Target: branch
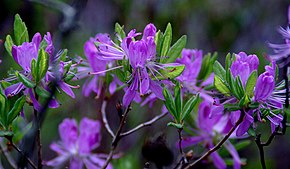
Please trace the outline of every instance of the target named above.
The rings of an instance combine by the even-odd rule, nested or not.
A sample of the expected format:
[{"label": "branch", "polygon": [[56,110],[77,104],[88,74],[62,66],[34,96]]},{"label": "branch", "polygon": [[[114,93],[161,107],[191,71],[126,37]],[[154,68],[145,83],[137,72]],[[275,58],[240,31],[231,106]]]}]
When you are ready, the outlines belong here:
[{"label": "branch", "polygon": [[12,146],[21,156],[25,158],[26,162],[27,160],[28,162],[32,167],[33,169],[37,169],[36,165],[34,164],[32,160],[23,153],[12,141],[12,138],[9,137],[8,139],[6,136],[6,140],[7,138],[9,142]]},{"label": "branch", "polygon": [[152,119],[139,125],[132,129],[126,132],[120,134],[121,137],[124,137],[133,133],[147,126],[150,126],[157,121],[162,118],[166,116],[168,112],[166,112],[161,114],[157,116],[156,116]]},{"label": "branch", "polygon": [[241,110],[241,114],[238,121],[236,123],[230,130],[226,136],[225,134],[225,137],[216,145],[208,151],[205,154],[195,161],[187,166],[187,167],[184,168],[186,169],[190,169],[188,168],[192,167],[206,158],[211,154],[216,151],[228,140],[231,135],[241,123],[243,121],[245,114],[244,110]]},{"label": "branch", "polygon": [[123,113],[122,118],[118,129],[112,142],[111,149],[111,150],[108,157],[107,158],[105,163],[102,168],[102,169],[106,169],[106,168],[111,160],[114,152],[117,146],[120,139],[121,139],[120,135],[124,126],[126,122],[126,119],[130,110],[131,110],[130,106],[132,105],[130,103],[129,105],[126,109],[124,115]]},{"label": "branch", "polygon": [[[0,138],[0,148],[2,151],[7,160],[11,166],[12,168],[16,169],[17,168],[16,164],[14,160],[10,155],[7,150],[7,148],[3,143]],[[1,165],[0,167],[1,169]]]},{"label": "branch", "polygon": [[106,115],[106,110],[107,102],[108,101],[104,100],[101,108],[102,118],[102,120],[107,131],[114,139],[115,135],[110,127],[109,123],[108,123]]}]

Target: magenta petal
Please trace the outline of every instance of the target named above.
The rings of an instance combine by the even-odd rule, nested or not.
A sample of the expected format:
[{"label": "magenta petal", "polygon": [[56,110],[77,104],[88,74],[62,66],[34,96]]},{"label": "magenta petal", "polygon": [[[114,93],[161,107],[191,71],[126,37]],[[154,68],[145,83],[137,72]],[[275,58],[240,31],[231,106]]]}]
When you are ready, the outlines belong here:
[{"label": "magenta petal", "polygon": [[148,74],[149,73],[147,73],[145,68],[144,67],[141,71],[142,83],[141,81],[140,90],[140,95],[142,95],[146,94],[149,88],[150,78]]},{"label": "magenta petal", "polygon": [[226,163],[224,161],[217,152],[213,152],[210,156],[211,156],[214,164],[218,169],[226,169]]},{"label": "magenta petal", "polygon": [[68,95],[73,98],[75,98],[75,95],[69,85],[65,83],[62,81],[58,83],[58,86]]},{"label": "magenta petal", "polygon": [[91,92],[96,92],[94,93],[98,94],[98,84],[97,86],[98,80],[98,76],[94,76],[91,80],[89,79],[87,79],[83,86],[82,90],[82,94],[86,97],[88,97],[89,96]]},{"label": "magenta petal", "polygon": [[195,145],[203,141],[205,138],[201,136],[194,136],[190,137],[185,137],[182,142],[182,147],[186,147],[190,146]]},{"label": "magenta petal", "polygon": [[117,87],[117,83],[114,81],[112,81],[109,86],[109,91],[111,95],[116,91]]},{"label": "magenta petal", "polygon": [[162,100],[164,100],[164,97],[162,93],[162,89],[161,85],[160,85],[156,82],[152,80],[150,80],[150,89],[156,96],[157,97]]},{"label": "magenta petal", "polygon": [[[101,159],[99,156],[99,154],[93,154],[95,155],[90,155],[89,158],[92,163],[93,161],[93,163],[98,165],[99,166],[103,166],[105,164],[105,160]],[[112,165],[109,163],[109,166],[108,164],[107,169],[113,169]],[[102,158],[107,158],[105,156]],[[114,159],[114,156],[113,157]]]},{"label": "magenta petal", "polygon": [[100,123],[97,121],[92,120],[87,118],[83,118],[80,123],[80,127],[79,146],[79,152],[85,154],[87,154],[95,148],[99,146],[101,137],[100,132]]},{"label": "magenta petal", "polygon": [[234,169],[240,169],[241,167],[241,160],[237,151],[234,146],[229,142],[231,141],[227,141],[224,145],[225,147],[229,152],[232,156],[234,160]]},{"label": "magenta petal", "polygon": [[56,143],[52,143],[50,146],[51,149],[57,153],[62,155],[66,154],[66,152],[60,145]]},{"label": "magenta petal", "polygon": [[252,123],[246,119],[243,120],[243,121],[239,126],[236,132],[236,136],[240,137],[241,136],[247,132]]},{"label": "magenta petal", "polygon": [[58,108],[59,106],[59,104],[56,99],[51,99],[53,100],[50,100],[49,104],[49,108]]},{"label": "magenta petal", "polygon": [[123,105],[126,107],[131,103],[134,98],[136,94],[136,91],[134,90],[127,89],[127,90],[123,98]]},{"label": "magenta petal", "polygon": [[59,131],[60,137],[62,141],[63,142],[65,147],[68,151],[72,149],[74,149],[78,139],[78,129],[76,121],[74,119],[70,119],[66,118],[68,119],[64,119],[62,123],[59,126]]},{"label": "magenta petal", "polygon": [[8,96],[10,94],[11,95],[15,95],[19,93],[23,88],[24,90],[24,85],[21,83],[17,83],[15,84],[14,84],[6,88],[5,91],[4,90],[6,96]]},{"label": "magenta petal", "polygon": [[73,157],[70,161],[70,169],[82,169],[83,167],[83,163],[82,159],[75,157]]},{"label": "magenta petal", "polygon": [[36,99],[32,90],[33,89],[29,89],[28,91],[31,99],[32,100],[34,109],[38,111],[39,113],[41,111],[41,107],[42,107],[38,101]]},{"label": "magenta petal", "polygon": [[15,45],[13,45],[12,48],[12,55],[16,63],[19,64],[18,54],[17,49],[19,48]]},{"label": "magenta petal", "polygon": [[65,164],[65,162],[69,159],[69,155],[63,155],[59,156],[49,161],[43,163],[48,166],[52,166],[55,167],[60,166],[64,164]]},{"label": "magenta petal", "polygon": [[39,32],[38,32],[33,36],[32,41],[36,46],[38,51],[39,47],[39,46],[41,42],[42,38]]}]

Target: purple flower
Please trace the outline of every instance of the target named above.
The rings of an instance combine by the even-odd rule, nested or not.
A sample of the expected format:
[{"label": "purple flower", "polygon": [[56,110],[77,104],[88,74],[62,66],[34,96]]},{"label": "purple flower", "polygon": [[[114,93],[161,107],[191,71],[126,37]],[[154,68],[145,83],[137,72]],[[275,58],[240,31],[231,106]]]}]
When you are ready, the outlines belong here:
[{"label": "purple flower", "polygon": [[[214,145],[214,140],[219,137],[216,136],[221,135],[227,134],[223,131],[226,127],[226,123],[229,119],[229,116],[225,115],[222,114],[223,109],[215,109],[218,107],[216,107],[211,103],[207,101],[203,101],[200,105],[198,110],[197,125],[197,129],[195,132],[198,134],[195,136],[188,137],[183,140],[182,146],[187,146],[196,145],[200,143],[202,143],[207,149],[211,149]],[[233,158],[234,164],[234,169],[238,169],[240,168],[242,163],[239,156],[237,151],[230,141],[226,141],[224,145]],[[215,166],[220,169],[226,169],[226,163],[218,153],[219,152],[215,152],[210,155],[210,156]],[[221,111],[220,113],[216,112],[212,113],[212,111]],[[215,115],[210,117],[211,114],[216,114]]]},{"label": "purple flower", "polygon": [[177,78],[179,81],[184,82],[190,82],[195,81],[196,83],[196,79],[200,71],[202,62],[202,57],[203,55],[202,50],[190,49],[183,49],[182,52],[182,57],[177,59],[177,62],[185,65],[185,68],[181,75]]},{"label": "purple flower", "polygon": [[[79,129],[78,130],[77,122],[73,119],[64,119],[62,123],[59,126],[60,141],[56,143],[52,143],[49,147],[59,155],[57,157],[49,161],[45,162],[46,165],[54,167],[64,167],[64,166],[68,160],[70,163],[70,169],[80,169],[84,167],[92,169],[100,169],[105,162],[105,155],[92,153],[93,150],[99,147],[101,138],[100,131],[101,126],[99,122],[87,118],[83,118],[80,123]],[[111,164],[107,168],[112,168]]]},{"label": "purple flower", "polygon": [[[104,79],[102,78],[105,76],[106,68],[109,62],[100,58],[99,53],[100,55],[100,50],[104,52],[108,52],[111,50],[107,46],[113,45],[112,41],[109,36],[108,34],[98,34],[94,37],[96,38],[91,38],[85,43],[84,48],[84,52],[87,60],[81,60],[81,64],[77,65],[78,72],[77,77],[81,79],[89,76],[89,77],[85,82],[83,88],[83,95],[88,97],[90,93],[93,92],[99,95],[103,86]],[[117,83],[118,83],[115,79],[110,85],[110,93],[113,93],[116,89]],[[95,43],[99,43],[104,45],[99,45],[98,49],[95,44]]]},{"label": "purple flower", "polygon": [[275,62],[272,62],[272,66],[267,66],[265,67],[266,71],[259,76],[256,83],[254,94],[254,100],[260,103],[258,117],[260,121],[260,114],[262,114],[261,109],[269,111],[269,114],[265,116],[270,120],[272,129],[272,133],[275,129],[275,126],[281,125],[280,124],[283,119],[283,116],[279,114],[278,115],[272,112],[272,109],[283,109],[283,106],[285,98],[281,96],[281,93],[285,93],[285,89],[283,90],[275,90],[275,74],[276,66]]},{"label": "purple flower", "polygon": [[[120,39],[120,46],[112,41],[103,41],[101,40],[96,43],[96,48],[91,41],[92,51],[93,49],[92,56],[96,60],[100,60],[104,62],[108,61],[121,60],[125,59],[129,61],[130,66],[132,69],[128,70],[132,73],[128,81],[129,87],[125,89],[125,94],[123,98],[123,105],[128,106],[134,99],[135,101],[139,100],[138,94],[141,96],[152,93],[160,99],[163,99],[161,83],[156,76],[163,76],[160,72],[160,70],[164,70],[168,67],[173,67],[181,65],[176,63],[171,63],[163,64],[155,62],[156,58],[156,45],[154,41],[155,36],[156,32],[156,28],[153,24],[149,24],[145,27],[143,35],[141,40],[136,40],[137,35],[138,37],[142,33],[136,33],[135,29],[131,30],[128,34],[124,39]],[[109,71],[115,69],[123,68],[123,66],[119,66],[106,68],[95,70],[95,72],[90,74],[99,75]],[[117,85],[113,84],[112,89]]]},{"label": "purple flower", "polygon": [[278,31],[282,36],[284,40],[285,38],[285,43],[283,44],[275,44],[269,43],[269,45],[272,49],[273,48],[275,54],[271,55],[270,55],[273,61],[278,61],[284,58],[287,58],[290,54],[290,27],[289,29],[290,21],[290,5],[288,8],[288,27],[285,29],[281,27],[278,30]]},{"label": "purple flower", "polygon": [[235,55],[236,57],[236,59],[232,64],[230,69],[234,77],[239,76],[240,76],[241,80],[243,83],[243,85],[245,85],[248,79],[248,78],[253,71],[257,70],[259,64],[259,60],[257,56],[255,55],[248,55],[244,52],[240,52],[240,53]]},{"label": "purple flower", "polygon": [[[40,44],[42,40],[40,33],[36,33],[33,37],[31,42],[24,42],[21,46],[12,45],[12,55],[16,63],[20,65],[24,69],[18,73],[20,73],[32,81],[36,81],[34,80],[31,74],[31,63],[33,59],[38,60],[38,55],[40,48]],[[55,57],[53,57],[54,48],[51,36],[49,32],[44,36],[44,41],[42,42],[46,44],[45,50],[50,57],[49,67],[44,79],[41,79],[38,85],[42,87],[49,92],[48,84],[54,80],[55,76],[51,66],[52,62],[60,63],[60,69],[61,79],[59,82],[59,87],[66,93],[70,96],[74,98],[74,94],[70,88],[77,88],[64,82],[62,78],[64,70],[64,65],[69,63],[59,61],[60,57],[60,53]],[[17,82],[19,83],[13,84],[5,89],[5,96],[13,96],[18,94],[19,92],[24,91],[24,95],[25,94],[29,95],[35,109],[40,112],[41,106],[37,99],[35,94],[31,88],[26,88],[22,82]],[[56,100],[52,99],[48,106],[51,108],[55,108],[59,106]],[[14,75],[4,80],[12,83],[17,79]]]},{"label": "purple flower", "polygon": [[201,68],[202,62],[203,53],[202,50],[192,49],[183,49],[182,52],[182,57],[177,59],[176,62],[185,65],[185,68],[181,75],[176,78],[176,79],[180,81],[183,87],[183,91],[187,91],[193,94],[201,93],[200,94],[200,96],[206,100],[213,102],[213,98],[209,95],[209,92],[204,89],[204,87],[212,84],[213,82],[213,77],[214,77],[213,73],[204,81],[200,84],[197,83],[199,82],[197,79],[198,76]]},{"label": "purple flower", "polygon": [[154,38],[152,37],[147,37],[147,42],[144,40],[137,41],[135,42],[131,42],[129,46],[129,58],[130,66],[131,64],[133,70],[131,80],[128,82],[131,83],[125,94],[123,98],[123,102],[124,106],[126,106],[130,104],[130,103],[138,92],[138,90],[141,96],[148,93],[150,89],[158,98],[163,99],[162,90],[161,86],[156,82],[151,79],[147,71],[149,70],[155,77],[154,73],[159,71],[155,69],[161,67],[165,66],[160,64],[159,65],[153,62],[151,62],[151,58],[155,57],[155,52],[156,46],[154,42]]}]

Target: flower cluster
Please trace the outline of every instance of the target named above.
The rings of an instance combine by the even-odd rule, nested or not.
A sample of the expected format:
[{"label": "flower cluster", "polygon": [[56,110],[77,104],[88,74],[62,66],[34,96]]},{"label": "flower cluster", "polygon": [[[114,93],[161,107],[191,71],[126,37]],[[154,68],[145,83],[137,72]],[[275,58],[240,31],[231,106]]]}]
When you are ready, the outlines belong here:
[{"label": "flower cluster", "polygon": [[[99,147],[101,139],[100,130],[101,127],[99,122],[87,118],[83,118],[80,123],[78,128],[77,122],[73,119],[64,119],[62,123],[59,126],[59,132],[61,141],[51,144],[50,148],[57,153],[58,153],[58,157],[44,163],[49,166],[56,167],[60,167],[61,165],[63,168],[68,160],[70,163],[70,169],[78,169],[83,168],[84,164],[87,168],[96,169],[101,168],[105,162],[104,158],[107,156],[103,154],[95,154],[91,152],[98,147]],[[113,168],[110,164],[108,168]]]},{"label": "flower cluster", "polygon": [[[290,29],[279,29],[286,43],[281,45],[270,44],[275,53],[263,72],[258,75],[258,69],[261,61],[257,55],[243,52],[226,55],[225,64],[221,64],[217,59],[217,53],[204,55],[202,50],[185,48],[186,42],[186,35],[182,36],[172,45],[172,29],[169,22],[164,32],[160,31],[151,23],[145,26],[142,34],[133,29],[126,34],[123,28],[119,24],[115,25],[116,37],[112,38],[106,33],[98,34],[84,43],[84,56],[76,59],[68,59],[66,50],[56,51],[50,32],[43,36],[36,32],[30,43],[26,26],[17,14],[15,18],[14,39],[8,34],[5,44],[6,50],[22,70],[12,70],[8,72],[8,77],[1,81],[0,98],[0,137],[5,137],[12,143],[13,137],[16,132],[13,124],[27,103],[34,108],[33,131],[31,135],[35,136],[35,130],[39,132],[46,108],[58,108],[59,104],[54,91],[62,91],[72,98],[76,98],[72,88],[79,88],[68,83],[72,80],[84,79],[82,94],[87,97],[93,94],[103,101],[102,112],[104,127],[112,137],[111,150],[109,155],[96,153],[96,149],[101,146],[101,122],[83,117],[78,125],[76,120],[67,118],[58,127],[60,140],[51,144],[50,148],[57,153],[56,157],[48,161],[41,162],[41,148],[38,149],[38,166],[45,165],[56,168],[61,168],[67,166],[72,169],[90,168],[94,169],[105,168],[114,168],[110,162],[120,140],[126,136],[144,127],[149,126],[166,115],[170,115],[167,125],[177,129],[179,136],[177,143],[180,152],[179,161],[174,168],[188,168],[200,162],[212,161],[216,168],[225,169],[228,165],[232,165],[234,169],[239,169],[246,163],[239,156],[236,146],[243,139],[253,136],[257,136],[256,129],[262,122],[271,125],[271,138],[281,130],[286,131],[287,115],[283,108],[288,106],[289,89],[287,75],[284,81],[278,82],[279,66],[289,64],[285,57],[290,55]],[[153,107],[157,100],[163,102],[163,113],[144,123],[124,133],[123,128],[126,124],[126,119],[134,102]],[[105,109],[108,98],[118,91],[123,92],[122,104],[116,104],[120,122],[118,130],[114,133],[107,120]],[[205,154],[185,152],[183,151],[198,145],[202,145]],[[163,139],[156,145],[161,145],[171,152]],[[230,155],[232,164],[227,164],[225,159]],[[27,157],[29,163],[34,168],[33,162]],[[163,162],[156,164],[158,168],[162,167]],[[156,146],[148,146],[155,151]],[[290,24],[290,7],[288,19]],[[45,100],[49,104],[44,107]],[[220,148],[228,152],[223,153]],[[166,165],[172,160],[167,160]]]}]

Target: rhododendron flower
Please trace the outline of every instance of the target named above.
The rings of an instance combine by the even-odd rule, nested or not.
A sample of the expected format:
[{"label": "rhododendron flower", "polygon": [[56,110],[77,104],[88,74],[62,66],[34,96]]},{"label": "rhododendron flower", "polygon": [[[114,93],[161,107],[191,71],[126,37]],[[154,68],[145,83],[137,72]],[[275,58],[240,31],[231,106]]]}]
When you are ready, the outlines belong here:
[{"label": "rhododendron flower", "polygon": [[[197,128],[198,129],[193,131],[197,133],[197,136],[185,137],[182,143],[183,148],[184,147],[198,144],[200,143],[204,145],[207,149],[211,149],[214,145],[214,141],[215,139],[221,137],[221,139],[223,135],[227,134],[228,131],[225,131],[226,127],[226,123],[229,119],[227,115],[223,115],[222,113],[223,109],[219,109],[220,113],[212,113],[212,111],[217,111],[216,107],[213,106],[213,104],[207,101],[203,101],[199,106],[197,119],[196,124]],[[239,169],[242,163],[237,151],[234,146],[233,146],[229,140],[227,140],[224,145],[224,146],[232,156],[233,157],[234,165],[234,169]],[[226,163],[218,153],[219,152],[213,152],[210,156],[213,161],[214,165],[219,169],[226,169]],[[215,116],[210,117],[211,114],[215,114]]]},{"label": "rhododendron flower", "polygon": [[[269,112],[266,116],[267,119],[271,122],[271,126],[272,132],[274,132],[276,127],[276,126],[281,125],[281,121],[283,120],[283,116],[281,114],[277,114],[272,111],[275,109],[283,109],[284,98],[281,94],[285,93],[285,90],[275,90],[275,71],[276,69],[275,62],[272,62],[272,66],[266,66],[265,69],[267,70],[258,77],[254,91],[254,96],[253,101],[258,102],[260,103],[258,108],[256,109],[250,110],[249,112],[245,112],[245,117],[243,121],[239,126],[237,130],[237,136],[241,136],[246,133],[251,125],[253,124],[254,120],[253,116],[256,111],[256,113],[259,121],[262,121],[261,117],[263,114],[262,110],[266,110]],[[233,120],[232,124],[235,124],[240,115],[240,111],[233,111],[235,112],[231,112],[231,117],[236,120]]]},{"label": "rhododendron flower", "polygon": [[[34,81],[31,71],[31,63],[33,59],[38,60],[38,55],[40,48],[40,44],[42,40],[40,33],[36,33],[33,37],[31,42],[24,42],[21,46],[12,45],[12,55],[16,63],[21,66],[23,70],[19,72],[27,78],[32,81]],[[62,79],[64,70],[64,65],[68,63],[59,61],[60,57],[59,57],[61,53],[54,57],[53,56],[54,48],[51,36],[49,32],[44,36],[44,41],[46,44],[45,50],[48,54],[50,58],[48,71],[46,73],[45,78],[41,79],[38,85],[42,86],[45,90],[49,90],[47,85],[55,79],[55,74],[52,67],[53,62],[59,63],[59,66],[61,78],[58,82],[59,88],[63,90],[67,94],[73,98],[74,98],[74,94],[70,88],[77,88],[68,84]],[[41,107],[40,104],[37,100],[32,88],[28,88],[21,82],[17,83],[10,86],[5,89],[5,96],[13,96],[24,90],[24,93],[29,95],[33,104],[34,108],[40,112]],[[59,105],[56,100],[52,99],[49,104],[49,108],[55,108]],[[18,78],[14,75],[4,80],[10,82],[12,82]]]},{"label": "rhododendron flower", "polygon": [[[96,43],[98,51],[96,57],[101,60],[107,61],[128,59],[130,65],[132,69],[132,73],[130,78],[128,82],[129,87],[125,89],[125,94],[123,98],[123,105],[128,106],[132,100],[136,98],[138,92],[142,96],[146,94],[153,93],[160,99],[163,99],[162,88],[158,79],[157,76],[162,76],[159,70],[164,70],[168,67],[173,67],[181,65],[176,63],[170,63],[162,64],[156,62],[156,45],[154,41],[155,36],[156,32],[156,28],[153,24],[149,24],[145,27],[142,39],[138,40],[134,39],[142,33],[136,33],[135,29],[131,30],[128,34],[124,39],[120,39],[120,45],[115,44],[111,40],[111,43],[107,43],[100,41]],[[106,71],[97,71],[91,74],[100,74]],[[124,66],[116,66],[118,67],[108,69],[107,71],[118,68],[122,68]]]},{"label": "rhododendron flower", "polygon": [[[99,147],[101,138],[100,131],[101,126],[99,122],[87,118],[83,118],[80,123],[78,128],[77,122],[73,119],[64,119],[62,123],[59,126],[60,141],[50,145],[50,148],[58,154],[57,157],[49,161],[45,162],[46,165],[54,167],[65,167],[66,162],[70,162],[69,169],[80,169],[84,166],[89,169],[100,169],[104,165],[105,161],[105,154],[96,154],[91,152],[98,147]],[[113,167],[109,164],[108,169]]]},{"label": "rhododendron flower", "polygon": [[[109,45],[113,45],[113,43],[108,34],[98,34],[94,37],[96,38],[91,38],[85,43],[84,48],[84,52],[87,60],[81,60],[79,65],[78,63],[77,67],[78,71],[77,78],[82,78],[89,77],[84,84],[83,89],[83,95],[88,97],[90,93],[93,92],[99,95],[103,86],[104,81],[103,77],[105,76],[106,68],[110,64],[110,60],[104,60],[100,59],[99,52],[101,49],[104,53],[105,52],[111,51],[106,47],[106,45],[111,46]],[[117,85],[121,83],[115,78],[114,79],[114,80],[110,83],[109,90],[111,94],[116,91]],[[105,44],[107,44],[102,46],[96,47],[95,43]]]},{"label": "rhododendron flower", "polygon": [[204,86],[207,86],[212,84],[214,75],[213,73],[204,81],[198,86],[197,85],[198,81],[197,78],[200,72],[202,61],[203,54],[202,50],[192,49],[183,49],[182,52],[182,57],[177,59],[176,62],[185,65],[185,69],[179,77],[175,78],[180,81],[183,87],[183,89],[188,91],[193,94],[195,94],[199,93],[201,97],[211,102],[214,100],[204,88]]},{"label": "rhododendron flower", "polygon": [[[288,8],[288,27],[284,29],[285,28],[280,27],[278,30],[278,31],[282,36],[284,40],[285,38],[285,43],[283,44],[275,44],[269,43],[269,46],[274,49],[274,53],[276,54],[270,55],[274,62],[275,61],[279,61],[284,58],[287,58],[290,54],[290,21],[290,5]],[[287,64],[286,62],[285,64]]]},{"label": "rhododendron flower", "polygon": [[255,55],[248,55],[244,52],[240,52],[240,53],[235,55],[236,57],[236,59],[232,64],[230,69],[234,77],[235,77],[239,75],[244,86],[245,86],[246,82],[247,82],[248,78],[253,71],[257,70],[259,64],[259,60],[257,56]]}]

